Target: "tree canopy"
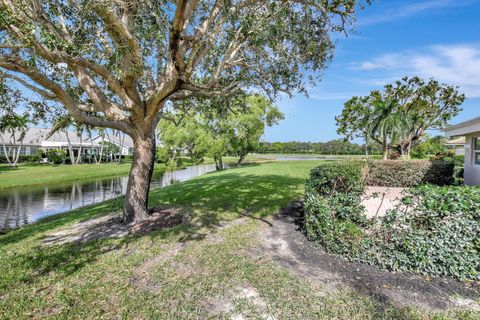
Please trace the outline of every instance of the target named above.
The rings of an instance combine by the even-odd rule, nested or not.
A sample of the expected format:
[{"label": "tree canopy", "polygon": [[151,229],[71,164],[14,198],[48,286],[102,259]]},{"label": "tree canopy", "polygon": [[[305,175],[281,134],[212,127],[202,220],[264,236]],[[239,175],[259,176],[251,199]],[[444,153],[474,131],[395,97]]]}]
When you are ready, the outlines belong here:
[{"label": "tree canopy", "polygon": [[360,97],[354,96],[344,104],[344,108],[341,115],[336,118],[338,128],[336,132],[350,139],[356,137],[363,137],[367,143],[374,142],[384,145],[384,158],[389,150],[393,150],[402,155],[409,156],[411,150],[417,146],[428,129],[440,129],[446,126],[450,120],[461,111],[461,105],[465,99],[465,95],[460,93],[457,87],[440,83],[432,78],[426,81],[418,77],[405,77],[393,84],[386,84],[383,91],[372,91],[369,96]]},{"label": "tree canopy", "polygon": [[144,219],[148,214],[147,208],[149,185],[153,168],[155,144],[155,128],[165,109],[175,101],[196,96],[210,97],[227,96],[240,90],[261,91],[273,99],[280,92],[306,92],[306,84],[317,79],[333,55],[332,34],[347,31],[361,0],[280,1],[222,0],[132,0],[79,0],[0,0],[0,67],[8,76],[49,101],[62,105],[77,122],[96,127],[108,127],[124,132],[132,137],[135,147],[135,152],[125,198],[124,217],[125,222]]},{"label": "tree canopy", "polygon": [[[222,157],[228,154],[239,157],[237,165],[241,163],[250,152],[257,151],[266,127],[276,125],[283,117],[283,113],[268,100],[264,96],[256,95],[238,96],[227,99],[212,99],[189,102],[190,110],[178,111],[161,120],[159,124],[160,139],[162,146],[159,150],[159,155],[165,162],[179,161],[182,153],[187,153],[194,162],[200,162],[204,156],[210,156],[215,160],[218,169],[223,169]],[[202,105],[192,109],[194,103]]]},{"label": "tree canopy", "polygon": [[[356,1],[202,1],[198,0],[164,1],[155,0],[139,1],[90,1],[20,0],[15,2],[2,1],[0,7],[0,65],[10,76],[47,99],[61,102],[77,121],[96,126],[105,126],[121,130],[135,136],[137,131],[131,122],[138,117],[145,119],[156,117],[166,101],[196,94],[211,96],[226,94],[240,88],[258,88],[273,96],[280,91],[291,93],[305,90],[306,71],[321,70],[332,57],[333,44],[328,33],[335,31],[342,31],[354,12]],[[310,73],[310,77],[318,77],[318,73]]]}]

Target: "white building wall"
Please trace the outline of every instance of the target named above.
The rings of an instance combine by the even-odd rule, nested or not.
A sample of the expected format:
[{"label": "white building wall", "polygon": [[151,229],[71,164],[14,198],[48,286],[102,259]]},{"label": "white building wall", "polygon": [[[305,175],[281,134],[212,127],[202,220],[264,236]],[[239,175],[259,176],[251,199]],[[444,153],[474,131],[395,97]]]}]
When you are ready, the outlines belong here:
[{"label": "white building wall", "polygon": [[457,155],[465,155],[465,146],[463,145],[456,145],[454,148],[456,156]]},{"label": "white building wall", "polygon": [[465,155],[465,167],[464,178],[465,184],[471,186],[476,185],[480,185],[480,165],[474,163],[474,137],[480,137],[480,133],[478,134],[470,134],[466,136]]}]

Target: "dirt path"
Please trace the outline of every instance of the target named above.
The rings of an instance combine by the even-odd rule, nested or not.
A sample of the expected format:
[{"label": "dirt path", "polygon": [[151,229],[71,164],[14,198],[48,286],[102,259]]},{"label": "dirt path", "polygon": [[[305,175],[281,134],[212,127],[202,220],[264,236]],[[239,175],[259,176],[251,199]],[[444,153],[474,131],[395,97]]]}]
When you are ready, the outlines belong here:
[{"label": "dirt path", "polygon": [[433,278],[428,281],[421,276],[401,273],[396,273],[380,270],[374,267],[358,263],[352,263],[341,257],[327,253],[321,248],[308,241],[300,230],[299,222],[302,214],[302,203],[294,203],[273,218],[270,224],[264,224],[258,235],[260,239],[260,244],[255,253],[257,255],[268,256],[275,262],[313,283],[323,285],[326,294],[332,290],[338,290],[346,287],[367,295],[382,303],[397,306],[407,306],[420,307],[435,310],[441,310],[457,308],[465,308],[479,310],[480,285],[468,285],[452,279]]}]

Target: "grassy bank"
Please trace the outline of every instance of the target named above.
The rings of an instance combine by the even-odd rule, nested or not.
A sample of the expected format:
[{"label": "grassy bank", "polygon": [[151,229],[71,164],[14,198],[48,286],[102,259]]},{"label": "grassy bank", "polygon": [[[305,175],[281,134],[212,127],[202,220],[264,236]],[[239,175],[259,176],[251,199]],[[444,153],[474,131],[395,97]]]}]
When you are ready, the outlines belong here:
[{"label": "grassy bank", "polygon": [[475,319],[469,314],[432,314],[410,309],[402,309],[382,305],[369,297],[346,291],[320,295],[321,284],[313,284],[268,260],[253,254],[258,244],[255,235],[265,223],[255,219],[246,219],[246,222],[221,229],[217,227],[220,221],[231,220],[246,216],[257,218],[267,217],[302,195],[304,182],[309,172],[320,161],[298,161],[264,163],[208,174],[192,180],[152,191],[150,201],[152,206],[168,206],[181,207],[188,215],[191,223],[145,235],[92,241],[82,244],[75,243],[46,246],[42,240],[48,235],[83,220],[120,211],[121,201],[117,199],[48,218],[41,222],[0,236],[0,256],[2,268],[0,275],[0,319],[61,318],[188,319],[227,319],[236,314],[240,314],[249,319],[262,319],[269,315],[278,319],[444,319],[451,317]]},{"label": "grassy bank", "polygon": [[314,157],[323,158],[329,159],[327,158],[340,158],[344,159],[357,158],[364,158],[364,155],[342,155],[330,154],[310,153],[266,153],[262,154],[255,154],[249,155],[250,157],[255,158],[255,157],[260,158],[269,159],[277,157],[285,157],[306,158],[310,158]]},{"label": "grassy bank", "polygon": [[[131,163],[129,162],[119,163],[113,163],[92,164],[66,165],[38,164],[19,164],[18,167],[13,168],[5,164],[0,164],[0,190],[10,188],[50,184],[61,183],[75,181],[97,179],[102,178],[124,176],[129,174]],[[180,168],[168,167],[163,164],[155,163],[155,172],[161,172],[179,169]],[[181,168],[188,166],[193,165],[189,158],[183,159]],[[225,157],[225,163],[236,163],[237,158],[233,157]],[[262,158],[250,156],[245,160],[252,162],[263,160]],[[206,158],[202,164],[214,164],[212,159]]]},{"label": "grassy bank", "polygon": [[[131,163],[118,163],[93,164],[65,165],[35,164],[22,164],[15,168],[12,168],[7,165],[0,165],[0,189],[27,186],[68,182],[75,181],[128,175],[130,169]],[[156,172],[165,170],[165,166],[157,164],[155,167]]]}]

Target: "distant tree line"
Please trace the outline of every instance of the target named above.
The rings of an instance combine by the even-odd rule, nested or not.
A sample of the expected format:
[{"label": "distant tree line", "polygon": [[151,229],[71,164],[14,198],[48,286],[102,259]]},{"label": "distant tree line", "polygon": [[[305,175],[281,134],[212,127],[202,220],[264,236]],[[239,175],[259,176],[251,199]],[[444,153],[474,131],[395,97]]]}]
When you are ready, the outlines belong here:
[{"label": "distant tree line", "polygon": [[[365,145],[362,145],[341,139],[324,142],[302,142],[298,141],[284,142],[262,142],[257,150],[258,153],[310,153],[323,154],[346,155],[359,155],[365,153]],[[368,147],[372,154],[378,154],[381,152],[380,145],[372,145]]]}]

